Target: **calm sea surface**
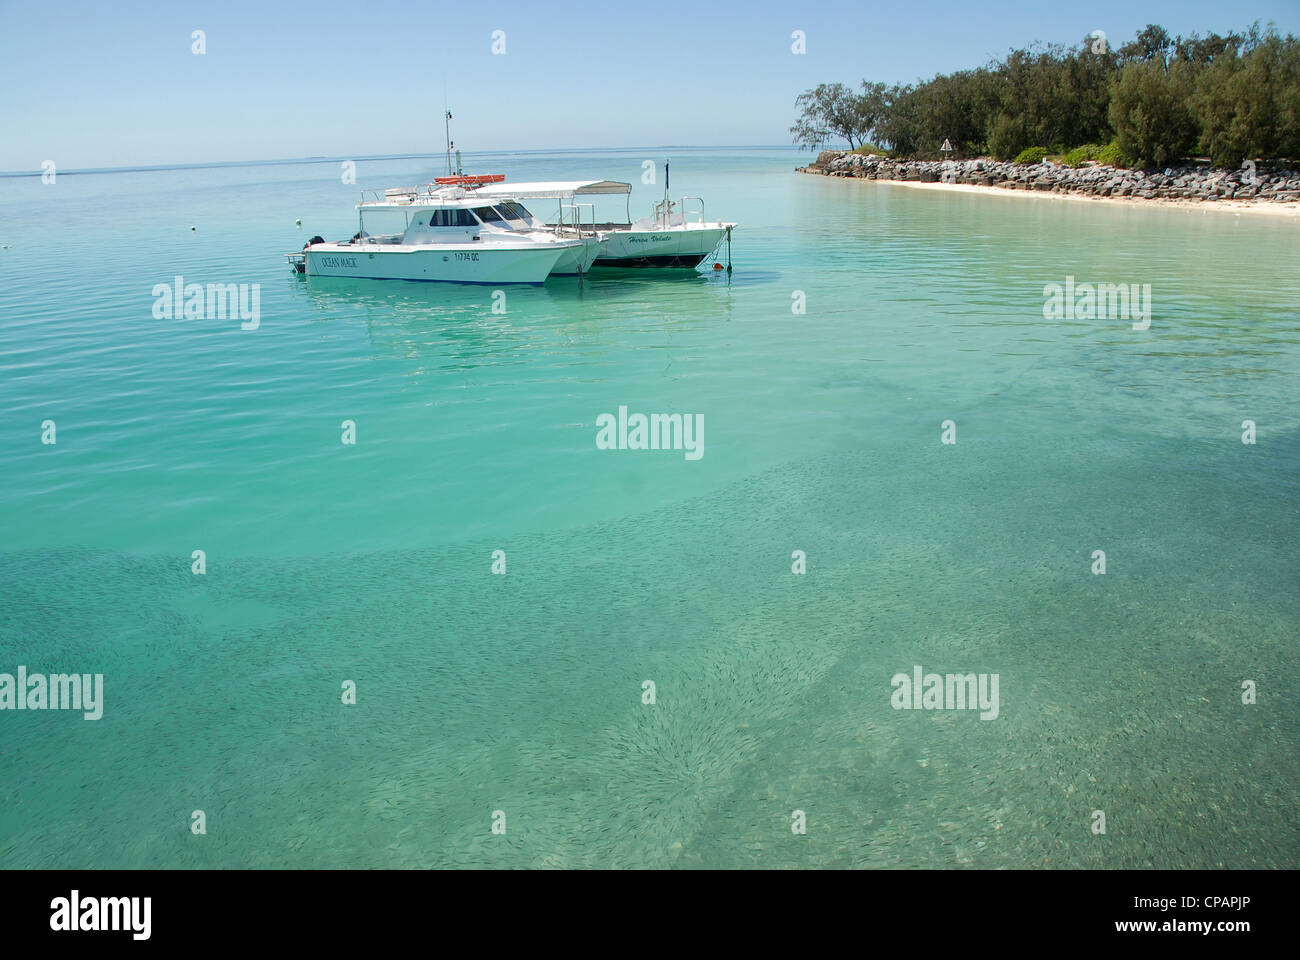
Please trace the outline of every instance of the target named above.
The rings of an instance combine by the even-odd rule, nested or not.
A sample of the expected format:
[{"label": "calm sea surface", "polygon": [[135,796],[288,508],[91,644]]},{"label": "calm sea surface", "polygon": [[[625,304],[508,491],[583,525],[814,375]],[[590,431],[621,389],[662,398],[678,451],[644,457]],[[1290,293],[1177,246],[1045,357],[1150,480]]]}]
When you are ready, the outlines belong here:
[{"label": "calm sea surface", "polygon": [[[0,711],[0,867],[651,866],[1295,867],[1300,864],[1297,640],[1300,628],[1300,228],[1291,220],[1026,197],[969,196],[797,175],[793,152],[672,150],[672,193],[704,196],[708,215],[737,221],[733,273],[607,273],[508,290],[504,315],[484,287],[295,278],[282,259],[313,235],[351,236],[359,190],[423,182],[439,172],[437,159],[358,162],[355,186],[331,163],[0,179],[0,456],[0,672],[104,674],[105,714]],[[466,166],[514,179],[605,178],[634,181],[634,217],[663,189],[640,183],[646,151],[481,156]],[[703,414],[705,453],[597,450],[595,418],[624,405],[632,412]],[[1151,329],[1138,332],[1126,318],[1045,320],[1043,286],[1075,281],[1150,284]],[[1000,712],[892,709],[891,677],[924,671],[999,675]],[[153,286],[184,282],[260,284],[260,328],[242,331],[238,319],[155,319]],[[191,573],[193,550],[206,551],[206,575]],[[356,445],[341,443],[343,420],[356,422]],[[205,812],[207,835],[190,832],[193,811]]]}]

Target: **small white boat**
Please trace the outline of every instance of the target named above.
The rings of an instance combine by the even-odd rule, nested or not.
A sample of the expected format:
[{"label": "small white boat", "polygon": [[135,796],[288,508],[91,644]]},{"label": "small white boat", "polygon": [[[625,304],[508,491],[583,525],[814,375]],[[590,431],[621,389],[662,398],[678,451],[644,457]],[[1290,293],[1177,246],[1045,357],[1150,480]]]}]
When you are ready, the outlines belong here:
[{"label": "small white boat", "polygon": [[[703,200],[698,197],[684,197],[677,201],[668,200],[668,167],[665,163],[665,196],[653,206],[652,215],[633,222],[628,211],[627,222],[597,222],[593,204],[577,203],[579,197],[618,194],[626,195],[630,206],[631,184],[617,181],[568,181],[511,183],[497,182],[487,183],[474,189],[473,195],[495,201],[556,200],[560,202],[557,225],[545,224],[535,218],[529,223],[538,228],[550,228],[560,224],[578,236],[595,235],[602,243],[593,264],[597,267],[668,267],[693,268],[712,254],[724,239],[729,241],[735,222],[705,221]],[[583,210],[591,211],[591,221],[583,221]]]},{"label": "small white boat", "polygon": [[[567,236],[563,231],[534,229],[519,214],[517,230],[501,208],[475,193],[473,188],[481,183],[499,181],[502,177],[445,177],[423,188],[391,189],[358,204],[359,228],[356,235],[348,241],[330,242],[314,236],[301,252],[287,255],[293,269],[311,276],[392,279],[498,285],[542,283],[562,260],[584,270],[599,250],[596,237]],[[400,223],[401,230],[375,234],[367,230],[367,216],[373,221],[387,218],[389,229]]]},{"label": "small white boat", "polygon": [[[605,236],[605,248],[593,264],[598,267],[670,267],[693,268],[709,257],[724,239],[729,239],[735,222],[709,222],[704,219],[703,202],[699,197],[684,197],[676,203],[665,198],[655,204],[653,213],[626,226],[611,225]],[[687,201],[696,201],[699,207],[689,210]]]}]

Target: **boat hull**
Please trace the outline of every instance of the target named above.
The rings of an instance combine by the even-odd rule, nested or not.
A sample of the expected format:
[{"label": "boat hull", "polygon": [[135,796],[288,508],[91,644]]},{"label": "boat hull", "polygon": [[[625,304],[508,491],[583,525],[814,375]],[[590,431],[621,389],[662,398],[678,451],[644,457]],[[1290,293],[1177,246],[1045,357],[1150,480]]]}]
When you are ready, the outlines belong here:
[{"label": "boat hull", "polygon": [[723,225],[708,225],[698,226],[693,224],[688,227],[659,230],[618,230],[605,234],[605,246],[594,262],[594,267],[647,267],[692,268],[709,256],[726,234],[728,228]]},{"label": "boat hull", "polygon": [[552,276],[572,276],[587,272],[604,250],[604,242],[600,240],[587,240],[582,245],[567,249],[560,257],[552,271]]},{"label": "boat hull", "polygon": [[521,284],[541,284],[551,272],[561,255],[580,248],[563,246],[514,247],[460,244],[455,246],[429,247],[393,245],[351,245],[326,243],[313,245],[304,251],[306,272],[310,276],[386,279],[490,285]]},{"label": "boat hull", "polygon": [[707,253],[683,255],[655,255],[620,257],[616,258],[604,257],[598,259],[592,266],[600,268],[694,268],[705,259]]}]

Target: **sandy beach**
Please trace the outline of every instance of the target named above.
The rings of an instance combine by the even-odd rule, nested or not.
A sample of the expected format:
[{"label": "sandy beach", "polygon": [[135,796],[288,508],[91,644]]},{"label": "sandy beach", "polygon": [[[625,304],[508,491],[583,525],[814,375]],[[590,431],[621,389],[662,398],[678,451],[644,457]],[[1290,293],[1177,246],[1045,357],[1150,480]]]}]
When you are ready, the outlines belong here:
[{"label": "sandy beach", "polygon": [[[1234,200],[1200,201],[1162,198],[1150,199],[1138,197],[1103,197],[1072,193],[1059,193],[1035,190],[1023,190],[994,186],[885,179],[872,179],[864,177],[836,177],[836,179],[868,185],[882,185],[917,189],[1015,197],[1040,202],[1078,202],[1106,205],[1125,205],[1139,207],[1179,208],[1191,211],[1239,215],[1243,214],[1300,219],[1300,203],[1284,203]],[[826,176],[813,169],[803,168],[800,172],[821,176]]]}]

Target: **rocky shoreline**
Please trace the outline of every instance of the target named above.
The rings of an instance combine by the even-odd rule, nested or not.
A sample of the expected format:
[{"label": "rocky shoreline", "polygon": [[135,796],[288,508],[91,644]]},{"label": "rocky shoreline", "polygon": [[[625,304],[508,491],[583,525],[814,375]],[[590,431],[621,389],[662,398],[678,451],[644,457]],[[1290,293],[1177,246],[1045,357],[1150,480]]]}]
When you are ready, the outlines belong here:
[{"label": "rocky shoreline", "polygon": [[1085,197],[1214,202],[1223,200],[1263,203],[1300,203],[1300,170],[1227,170],[1188,166],[1145,171],[1125,169],[1089,163],[1075,169],[1045,161],[1034,164],[1018,164],[985,158],[947,161],[899,161],[884,157],[836,151],[822,151],[815,162],[799,171],[830,176],[906,182],[959,184],[1021,190],[1073,194]]}]

